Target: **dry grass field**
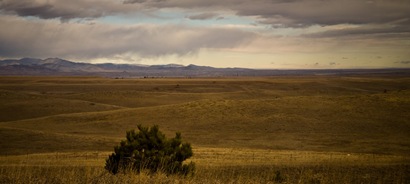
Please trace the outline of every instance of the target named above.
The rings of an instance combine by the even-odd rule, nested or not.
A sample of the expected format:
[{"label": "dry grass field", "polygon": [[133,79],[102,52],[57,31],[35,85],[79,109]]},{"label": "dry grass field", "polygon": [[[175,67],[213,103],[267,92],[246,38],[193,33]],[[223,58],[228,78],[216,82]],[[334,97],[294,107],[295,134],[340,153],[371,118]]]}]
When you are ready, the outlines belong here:
[{"label": "dry grass field", "polygon": [[[0,77],[0,83],[0,183],[208,183],[410,183],[410,77],[373,76],[294,76],[290,77],[243,78],[208,78],[114,79],[86,77]],[[193,160],[197,165],[197,173],[192,177],[186,178],[161,174],[153,176],[148,174],[111,176],[103,168],[107,156],[125,135],[125,131],[136,128],[139,123],[146,126],[157,124],[165,134],[172,137],[176,131],[181,132],[184,140],[191,143],[194,150]]]}]

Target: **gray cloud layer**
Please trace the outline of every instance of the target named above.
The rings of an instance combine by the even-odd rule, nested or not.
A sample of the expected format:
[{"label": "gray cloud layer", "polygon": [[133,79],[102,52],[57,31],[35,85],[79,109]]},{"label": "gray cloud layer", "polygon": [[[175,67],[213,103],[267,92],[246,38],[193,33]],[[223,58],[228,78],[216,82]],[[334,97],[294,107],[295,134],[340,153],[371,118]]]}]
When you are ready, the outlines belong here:
[{"label": "gray cloud layer", "polygon": [[182,55],[193,53],[202,48],[228,48],[237,46],[248,42],[253,39],[256,35],[252,33],[230,28],[198,28],[179,25],[160,25],[144,24],[132,26],[120,26],[101,24],[93,24],[93,25],[73,23],[61,23],[57,21],[50,22],[42,21],[31,22],[23,19],[15,18],[0,18],[0,25],[8,25],[1,28],[0,31],[0,56],[15,57],[23,56],[38,57],[69,57],[88,58],[111,57],[119,54],[134,53],[144,57],[153,57],[173,54]]},{"label": "gray cloud layer", "polygon": [[41,0],[0,0],[0,9],[4,12],[13,13],[22,16],[34,16],[45,19],[54,18],[66,19],[79,18],[93,18],[107,15],[124,13],[141,10],[167,8],[196,9],[203,12],[190,18],[195,19],[204,19],[212,17],[212,13],[206,12],[209,10],[222,10],[232,11],[241,16],[254,16],[260,19],[259,23],[265,24],[269,24],[275,27],[304,27],[312,25],[362,24],[382,24],[389,23],[409,25],[410,9],[410,1],[406,0],[309,0],[219,0],[136,0],[115,1],[111,0],[51,0],[47,1]]},{"label": "gray cloud layer", "polygon": [[143,5],[144,7],[159,8],[176,8],[189,9],[198,8],[196,9],[230,10],[235,12],[241,16],[255,16],[260,18],[260,23],[272,25],[276,27],[304,27],[312,25],[326,25],[349,24],[389,23],[402,20],[408,20],[410,16],[410,1],[404,0],[313,0],[226,0],[222,1],[218,0],[209,0],[205,1],[201,0],[147,0],[143,1],[139,0],[129,0],[126,2]]},{"label": "gray cloud layer", "polygon": [[[231,0],[0,0],[0,49],[0,57],[60,57],[69,58],[73,57],[84,58],[114,57],[123,54],[137,54],[142,57],[155,57],[174,54],[179,55],[194,53],[203,48],[235,48],[252,42],[254,48],[246,48],[253,51],[268,50],[296,50],[291,48],[297,46],[314,50],[332,45],[349,47],[353,46],[339,43],[349,39],[354,40],[348,44],[366,45],[359,48],[368,48],[366,41],[379,43],[382,52],[386,48],[385,43],[391,44],[397,48],[405,50],[409,46],[410,32],[410,0],[404,0]],[[300,33],[311,26],[324,27],[302,35],[283,37],[274,35],[275,30],[284,31],[280,29],[273,29],[270,33],[263,32],[253,33],[251,29],[244,29],[239,26],[230,28],[214,27],[192,27],[185,25],[164,25],[142,24],[125,26],[98,23],[91,25],[77,23],[71,19],[93,19],[113,15],[123,15],[141,12],[148,12],[154,15],[156,11],[164,8],[191,14],[185,17],[190,20],[220,19],[224,12],[228,14],[246,17],[255,21],[255,27],[290,28],[284,30],[296,30]],[[33,21],[23,17],[39,17]],[[315,45],[315,47],[306,47],[306,45]],[[320,47],[318,40],[322,41]]]}]

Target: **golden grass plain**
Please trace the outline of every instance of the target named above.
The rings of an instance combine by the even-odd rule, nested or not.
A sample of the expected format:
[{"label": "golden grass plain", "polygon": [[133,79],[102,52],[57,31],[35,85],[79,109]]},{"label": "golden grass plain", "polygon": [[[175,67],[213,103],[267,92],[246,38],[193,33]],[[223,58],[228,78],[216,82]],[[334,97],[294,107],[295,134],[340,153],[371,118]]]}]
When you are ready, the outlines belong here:
[{"label": "golden grass plain", "polygon": [[[0,159],[0,183],[127,183],[131,182],[146,183],[352,183],[405,183],[409,182],[410,124],[410,78],[386,76],[295,76],[291,77],[239,78],[210,78],[112,79],[92,77],[0,77],[0,145],[2,149]],[[184,140],[192,144],[195,156],[191,159],[197,163],[197,174],[191,178],[172,177],[163,175],[111,176],[103,170],[104,160],[113,147],[124,137],[125,131],[136,128],[137,124],[148,125],[157,124],[166,135],[171,136],[176,132],[181,132]]]}]

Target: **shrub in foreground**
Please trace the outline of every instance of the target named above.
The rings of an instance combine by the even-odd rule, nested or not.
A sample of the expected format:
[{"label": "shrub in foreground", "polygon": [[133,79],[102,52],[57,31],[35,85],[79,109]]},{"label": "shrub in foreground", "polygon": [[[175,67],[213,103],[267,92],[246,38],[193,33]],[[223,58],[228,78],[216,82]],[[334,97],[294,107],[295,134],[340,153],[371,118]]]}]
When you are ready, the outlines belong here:
[{"label": "shrub in foreground", "polygon": [[184,164],[183,161],[189,158],[193,155],[192,149],[190,143],[182,143],[181,133],[176,133],[175,137],[171,139],[167,139],[163,133],[159,131],[158,126],[154,125],[153,127],[149,128],[138,125],[138,133],[135,130],[127,131],[126,136],[126,140],[121,141],[119,146],[114,147],[114,153],[109,156],[106,160],[105,169],[114,175],[120,172],[133,171],[139,173],[143,170],[148,170],[152,173],[160,171],[169,174],[182,174],[184,175],[193,174],[195,167],[194,163]]}]

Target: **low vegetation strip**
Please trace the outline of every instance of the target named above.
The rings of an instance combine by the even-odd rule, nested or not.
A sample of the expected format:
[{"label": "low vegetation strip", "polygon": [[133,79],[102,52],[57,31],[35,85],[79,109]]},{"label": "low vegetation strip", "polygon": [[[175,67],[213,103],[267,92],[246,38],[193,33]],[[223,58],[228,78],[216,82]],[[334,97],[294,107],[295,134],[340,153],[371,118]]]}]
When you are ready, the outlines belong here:
[{"label": "low vegetation strip", "polygon": [[15,156],[0,156],[0,183],[310,183],[408,183],[410,179],[408,175],[410,171],[409,160],[386,155],[374,155],[374,159],[370,159],[371,155],[348,155],[344,153],[332,153],[281,151],[242,149],[212,148],[194,148],[195,155],[190,159],[196,163],[197,169],[195,175],[188,177],[177,175],[170,175],[160,172],[152,175],[147,171],[143,171],[139,174],[121,174],[113,175],[108,173],[104,168],[104,161],[110,152],[79,152],[34,154]]}]

